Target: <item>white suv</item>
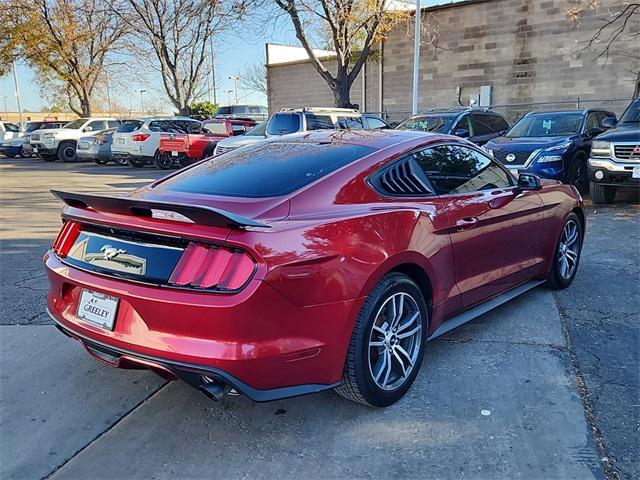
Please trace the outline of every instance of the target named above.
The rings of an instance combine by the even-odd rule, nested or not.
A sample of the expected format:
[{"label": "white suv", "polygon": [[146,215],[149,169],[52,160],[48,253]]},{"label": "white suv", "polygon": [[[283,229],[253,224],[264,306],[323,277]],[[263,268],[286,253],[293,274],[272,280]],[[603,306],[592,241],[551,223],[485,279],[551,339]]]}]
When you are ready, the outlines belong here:
[{"label": "white suv", "polygon": [[34,152],[42,159],[49,162],[53,162],[57,159],[66,162],[74,162],[76,159],[76,147],[77,141],[81,136],[85,136],[89,132],[94,133],[119,126],[120,121],[114,118],[80,118],[64,125],[62,128],[44,129],[38,130],[29,136],[29,142]]},{"label": "white suv", "polygon": [[[241,146],[258,142],[270,137],[321,129],[379,129],[390,128],[388,124],[378,117],[371,114],[362,114],[357,110],[353,109],[314,107],[305,108],[286,108],[274,113],[266,123],[266,131],[260,136],[249,131],[244,135],[223,140],[217,144],[214,155],[225,153]],[[258,126],[253,128],[257,130]]]},{"label": "white suv", "polygon": [[157,164],[161,134],[183,133],[200,133],[202,128],[202,122],[188,117],[154,117],[152,118],[145,118],[124,120],[114,134],[111,149],[112,159],[122,165],[126,160],[131,166],[140,168],[150,163]]}]

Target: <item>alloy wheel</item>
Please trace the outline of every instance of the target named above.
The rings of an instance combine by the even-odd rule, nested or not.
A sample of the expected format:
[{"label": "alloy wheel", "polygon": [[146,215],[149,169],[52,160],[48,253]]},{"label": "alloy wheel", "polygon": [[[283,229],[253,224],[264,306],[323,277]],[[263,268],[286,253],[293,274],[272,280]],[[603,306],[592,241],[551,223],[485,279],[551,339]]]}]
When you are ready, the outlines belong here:
[{"label": "alloy wheel", "polygon": [[579,227],[574,220],[569,220],[565,225],[562,233],[558,250],[558,271],[563,279],[569,279],[574,273],[577,267],[579,257],[580,249]]},{"label": "alloy wheel", "polygon": [[400,292],[392,295],[386,299],[378,311],[369,336],[368,355],[369,371],[374,382],[379,388],[389,391],[399,389],[410,376],[415,366],[420,350],[422,339],[422,316],[417,302],[409,293]]}]

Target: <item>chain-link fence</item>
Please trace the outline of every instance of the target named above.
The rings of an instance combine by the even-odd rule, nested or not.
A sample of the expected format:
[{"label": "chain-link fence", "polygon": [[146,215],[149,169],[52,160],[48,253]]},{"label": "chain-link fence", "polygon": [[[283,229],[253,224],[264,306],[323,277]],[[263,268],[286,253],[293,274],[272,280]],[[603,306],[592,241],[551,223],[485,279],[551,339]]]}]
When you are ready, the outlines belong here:
[{"label": "chain-link fence", "polygon": [[[591,100],[582,100],[578,98],[574,100],[561,102],[544,102],[501,105],[495,105],[488,108],[503,115],[508,121],[512,125],[522,118],[526,114],[533,111],[553,111],[577,109],[597,108],[615,113],[619,117],[631,100],[630,98],[607,99]],[[381,116],[389,123],[394,125],[411,116],[411,112],[404,110],[386,110],[383,112],[368,112]],[[460,110],[466,107],[454,106],[441,108],[445,109]]]}]

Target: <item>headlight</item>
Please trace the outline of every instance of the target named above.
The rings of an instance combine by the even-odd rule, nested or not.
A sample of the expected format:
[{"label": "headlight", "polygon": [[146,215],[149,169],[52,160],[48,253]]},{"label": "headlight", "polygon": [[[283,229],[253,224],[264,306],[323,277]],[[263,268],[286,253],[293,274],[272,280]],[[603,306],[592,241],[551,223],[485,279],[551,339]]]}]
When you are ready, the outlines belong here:
[{"label": "headlight", "polygon": [[566,142],[561,144],[552,146],[545,149],[540,153],[535,163],[548,163],[560,161],[562,160],[562,154],[573,144],[570,142]]},{"label": "headlight", "polygon": [[593,141],[591,147],[591,157],[602,157],[606,158],[610,157],[611,151],[611,146],[610,142],[604,141]]},{"label": "headlight", "polygon": [[562,155],[555,155],[544,153],[537,159],[537,163],[548,163],[560,161],[562,160]]},{"label": "headlight", "polygon": [[547,152],[552,152],[556,153],[559,152],[563,152],[569,148],[572,144],[571,142],[566,142],[564,143],[546,148],[543,152],[543,154]]}]

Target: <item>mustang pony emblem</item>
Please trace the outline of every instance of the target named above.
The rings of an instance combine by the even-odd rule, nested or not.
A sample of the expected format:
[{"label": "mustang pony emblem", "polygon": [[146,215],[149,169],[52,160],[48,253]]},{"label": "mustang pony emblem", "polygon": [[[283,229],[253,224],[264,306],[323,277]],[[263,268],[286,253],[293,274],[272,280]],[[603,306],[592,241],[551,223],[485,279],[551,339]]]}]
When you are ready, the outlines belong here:
[{"label": "mustang pony emblem", "polygon": [[111,260],[120,254],[122,254],[126,253],[126,250],[116,248],[110,245],[105,245],[101,247],[100,252],[102,252],[103,256],[103,260]]}]

